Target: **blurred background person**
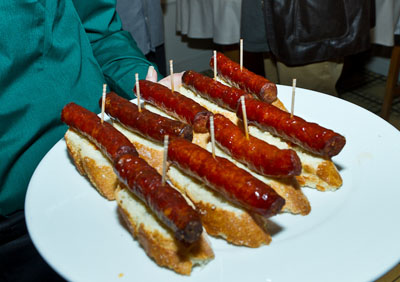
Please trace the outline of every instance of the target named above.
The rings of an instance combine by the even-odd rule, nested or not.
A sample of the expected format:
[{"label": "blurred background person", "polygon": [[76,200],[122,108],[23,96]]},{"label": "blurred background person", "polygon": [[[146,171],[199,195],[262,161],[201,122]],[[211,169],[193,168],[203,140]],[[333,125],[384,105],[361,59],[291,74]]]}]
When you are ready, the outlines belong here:
[{"label": "blurred background person", "polygon": [[322,1],[312,0],[289,1],[285,0],[242,0],[241,31],[241,36],[244,40],[244,50],[252,53],[254,59],[250,62],[259,61],[264,57],[264,73],[271,80],[282,85],[291,85],[293,78],[297,78],[297,86],[337,96],[336,84],[342,72],[344,57],[370,49],[370,30],[374,23],[374,2],[369,0]]},{"label": "blurred background person", "polygon": [[121,19],[123,29],[129,32],[135,40],[139,48],[145,55],[148,60],[156,64],[160,72],[164,76],[166,76],[166,61],[164,41],[164,32],[163,15],[160,0],[117,0],[116,10]]}]

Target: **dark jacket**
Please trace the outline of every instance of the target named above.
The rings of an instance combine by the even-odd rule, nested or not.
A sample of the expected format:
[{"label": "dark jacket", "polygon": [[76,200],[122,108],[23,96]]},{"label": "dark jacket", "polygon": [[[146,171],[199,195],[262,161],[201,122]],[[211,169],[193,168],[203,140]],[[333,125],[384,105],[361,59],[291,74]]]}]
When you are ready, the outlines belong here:
[{"label": "dark jacket", "polygon": [[264,0],[264,16],[266,27],[266,34],[271,51],[279,60],[288,65],[298,65],[339,58],[366,50],[370,47],[370,29],[374,24],[374,0],[369,0]]},{"label": "dark jacket", "polygon": [[242,0],[241,36],[244,40],[244,50],[252,52],[262,52],[271,51],[278,60],[288,65],[299,65],[339,58],[366,50],[370,47],[370,29],[374,24],[375,11],[374,6],[374,0]]}]

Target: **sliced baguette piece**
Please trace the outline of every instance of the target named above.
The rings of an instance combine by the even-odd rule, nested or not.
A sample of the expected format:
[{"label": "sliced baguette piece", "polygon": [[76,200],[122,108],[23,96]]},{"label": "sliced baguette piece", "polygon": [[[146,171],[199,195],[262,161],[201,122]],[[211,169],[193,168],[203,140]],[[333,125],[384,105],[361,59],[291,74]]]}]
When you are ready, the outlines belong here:
[{"label": "sliced baguette piece", "polygon": [[[153,214],[146,206],[146,205],[126,189],[120,188],[120,183],[112,167],[111,163],[97,147],[85,137],[70,128],[65,135],[65,139],[68,151],[72,158],[74,163],[81,174],[87,177],[100,194],[104,196],[108,199],[117,200],[118,208],[121,215],[127,225],[129,230],[138,241],[149,257],[151,257],[158,265],[169,268],[180,274],[189,275],[193,267],[197,265],[204,265],[214,258],[214,254],[207,236],[206,232],[203,232],[201,239],[191,246],[184,246],[174,239],[173,234]],[[190,205],[194,206],[187,198]]]},{"label": "sliced baguette piece", "polygon": [[200,240],[189,247],[183,245],[176,240],[171,232],[164,227],[163,225],[141,201],[134,195],[126,189],[122,188],[118,188],[115,193],[116,200],[118,204],[118,209],[128,228],[131,233],[138,241],[149,257],[150,257],[160,266],[169,268],[180,274],[186,275],[190,275],[194,266],[204,266],[215,257],[205,232],[201,236]]},{"label": "sliced baguette piece", "polygon": [[75,165],[80,174],[87,177],[96,190],[104,197],[109,200],[114,200],[115,196],[114,192],[117,187],[119,182],[117,177],[113,170],[111,163],[99,149],[91,142],[76,131],[72,129],[68,129],[64,136],[68,152],[72,158]]},{"label": "sliced baguette piece", "polygon": [[[342,183],[342,179],[335,165],[332,160],[323,158],[305,151],[297,146],[292,146],[279,137],[272,136],[269,132],[263,131],[252,125],[248,125],[249,133],[254,136],[278,147],[282,149],[287,149],[289,148],[295,150],[301,160],[303,169],[301,175],[296,177],[297,180],[302,187],[316,188],[321,191],[334,191],[341,187]],[[196,94],[182,85],[179,90],[180,93],[185,96],[194,100],[204,107],[215,114],[219,113],[230,119],[235,124],[240,125],[240,121],[234,112],[223,108]],[[286,110],[282,102],[278,99],[272,104],[283,110]]]},{"label": "sliced baguette piece", "polygon": [[235,245],[251,247],[255,248],[260,246],[269,244],[271,241],[271,237],[267,230],[267,226],[259,225],[250,213],[243,209],[227,201],[215,192],[199,181],[184,173],[171,165],[167,173],[168,177],[175,187],[177,187],[181,192],[186,194],[196,206],[200,213],[203,225],[209,235],[216,237],[220,237]]},{"label": "sliced baguette piece", "polygon": [[[237,166],[247,171],[260,180],[265,183],[272,187],[279,195],[285,199],[285,204],[283,207],[282,212],[285,212],[295,214],[305,215],[309,214],[311,210],[311,206],[307,198],[304,194],[295,178],[277,179],[264,176],[253,171],[243,164],[235,160],[216,145],[215,151],[216,155],[223,157],[229,160]],[[204,148],[210,151],[212,150],[211,146],[211,142],[208,142]]]},{"label": "sliced baguette piece", "polygon": [[[209,235],[216,237],[221,237],[233,244],[242,246],[255,247],[271,243],[271,237],[265,227],[257,222],[247,211],[225,200],[220,196],[205,185],[193,178],[181,172],[171,165],[167,172],[167,177],[172,184],[192,201],[200,212],[203,225]],[[144,159],[149,162],[148,158],[152,158],[152,162],[158,171],[162,171],[163,153],[163,146],[148,140],[129,130],[120,124],[114,121],[113,125],[120,131],[134,144],[140,143],[142,150],[138,150],[140,156]],[[208,139],[208,134],[200,134],[200,139],[204,140]],[[153,111],[158,111],[153,106],[147,107],[146,108]]]}]

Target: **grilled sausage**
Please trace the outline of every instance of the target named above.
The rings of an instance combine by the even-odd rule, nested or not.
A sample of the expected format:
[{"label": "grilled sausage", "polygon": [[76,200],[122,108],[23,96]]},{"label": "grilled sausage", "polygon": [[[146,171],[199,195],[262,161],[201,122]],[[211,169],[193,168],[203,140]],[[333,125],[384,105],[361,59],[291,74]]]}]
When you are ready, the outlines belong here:
[{"label": "grilled sausage", "polygon": [[[335,156],[342,150],[346,142],[345,137],[329,129],[327,129],[315,123],[308,122],[297,116],[291,117],[290,113],[283,111],[276,107],[267,103],[259,101],[255,99],[245,99],[245,104],[248,123],[253,124],[271,133],[295,144],[312,153],[328,158]],[[237,115],[241,120],[243,117],[242,108],[238,107],[237,111]]]},{"label": "grilled sausage", "polygon": [[182,81],[183,85],[191,90],[195,93],[205,98],[214,102],[218,105],[222,107],[226,108],[230,110],[236,111],[237,105],[240,97],[243,96],[248,97],[252,97],[252,95],[240,89],[232,87],[227,86],[213,79],[198,73],[194,71],[190,70],[185,72],[182,77]]},{"label": "grilled sausage", "polygon": [[[259,98],[259,99],[268,103],[271,103],[276,100],[277,96],[277,89],[276,84],[263,77],[252,72],[243,67],[240,71],[240,65],[233,61],[228,58],[221,53],[217,52],[217,71],[219,76],[226,81],[233,85],[254,95]],[[214,55],[210,61],[210,66],[214,69]]]},{"label": "grilled sausage", "polygon": [[168,158],[171,163],[175,165],[186,173],[201,181],[230,201],[243,207],[251,212],[257,213],[265,217],[270,217],[280,212],[286,201],[281,197],[269,186],[256,178],[246,171],[239,168],[231,162],[226,159],[217,156],[214,158],[211,153],[197,145],[180,138],[171,139],[168,149]]},{"label": "grilled sausage", "polygon": [[[200,133],[206,133],[207,131],[206,125],[208,118],[212,113],[194,101],[186,97],[175,91],[173,92],[168,88],[158,83],[145,80],[140,80],[139,85],[141,97],[149,103],[154,105],[180,120],[191,125],[194,131]],[[136,85],[135,90],[136,92]]]},{"label": "grilled sausage", "polygon": [[216,114],[214,117],[214,134],[216,142],[220,145],[226,153],[230,154],[233,158],[259,173],[266,176],[281,177],[295,176],[300,175],[302,169],[301,162],[295,151],[290,149],[286,149],[282,150],[250,135],[248,139],[240,128],[234,124],[227,118],[220,114]]},{"label": "grilled sausage", "polygon": [[105,111],[110,117],[119,122],[129,129],[155,142],[162,143],[164,139],[164,135],[168,135],[171,137],[182,137],[192,142],[193,136],[193,131],[191,126],[176,120],[172,120],[154,113],[143,108],[139,111],[138,106],[112,92],[111,92],[106,95],[105,106]]},{"label": "grilled sausage", "polygon": [[131,143],[124,135],[115,133],[116,129],[110,124],[106,122],[102,123],[100,118],[95,114],[80,106],[74,103],[69,103],[62,109],[61,120],[69,126],[83,135],[95,144],[108,158],[111,162],[115,163],[115,160],[121,155],[128,153],[135,155],[138,155],[135,148]]}]

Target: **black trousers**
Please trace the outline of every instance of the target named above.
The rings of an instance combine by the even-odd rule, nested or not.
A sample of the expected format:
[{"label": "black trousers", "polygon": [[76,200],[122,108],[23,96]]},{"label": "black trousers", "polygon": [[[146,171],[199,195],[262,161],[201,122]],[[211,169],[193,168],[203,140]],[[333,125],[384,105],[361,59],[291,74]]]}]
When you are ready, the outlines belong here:
[{"label": "black trousers", "polygon": [[0,281],[64,281],[43,259],[35,248],[27,231],[24,214],[24,211],[18,211],[7,217],[0,216]]},{"label": "black trousers", "polygon": [[166,60],[165,49],[165,48],[164,44],[160,45],[161,46],[156,47],[155,52],[148,52],[150,53],[146,54],[146,58],[151,62],[152,62],[156,64],[160,73],[165,77],[167,76]]}]

